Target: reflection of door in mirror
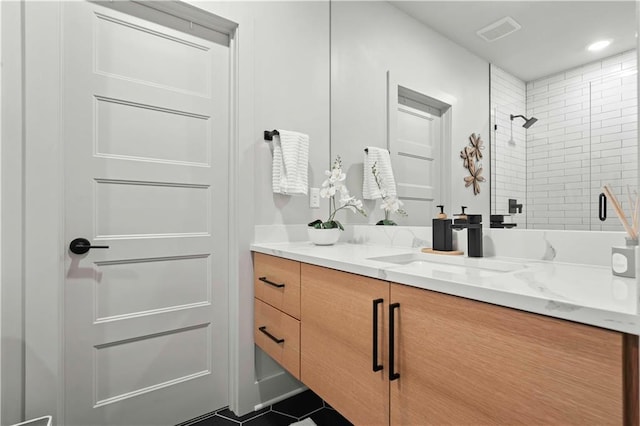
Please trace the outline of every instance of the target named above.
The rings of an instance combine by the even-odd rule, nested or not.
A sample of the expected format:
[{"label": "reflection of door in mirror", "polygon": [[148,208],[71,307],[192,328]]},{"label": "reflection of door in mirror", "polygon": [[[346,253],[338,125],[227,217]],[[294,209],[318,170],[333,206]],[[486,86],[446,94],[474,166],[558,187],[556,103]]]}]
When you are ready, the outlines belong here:
[{"label": "reflection of door in mirror", "polygon": [[449,201],[443,178],[447,163],[445,155],[449,150],[445,149],[450,143],[447,137],[450,120],[447,119],[450,105],[397,83],[389,72],[388,145],[394,170],[398,197],[404,204],[404,210],[408,212],[408,217],[402,219],[403,225],[423,225],[426,218],[433,217],[436,204],[445,204],[448,208]]},{"label": "reflection of door in mirror", "polygon": [[405,221],[410,222],[412,216],[429,217],[434,207],[434,202],[440,199],[440,187],[438,178],[441,161],[439,153],[440,139],[440,114],[431,114],[420,109],[399,103],[397,110],[398,136],[392,145],[392,159],[396,176],[398,196],[405,204],[405,210],[412,213]]}]

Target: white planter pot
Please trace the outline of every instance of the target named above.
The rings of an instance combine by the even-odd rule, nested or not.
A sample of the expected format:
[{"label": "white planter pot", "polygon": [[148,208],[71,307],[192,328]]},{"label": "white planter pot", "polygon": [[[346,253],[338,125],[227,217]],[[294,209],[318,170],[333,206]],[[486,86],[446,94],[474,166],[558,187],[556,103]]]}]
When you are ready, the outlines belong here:
[{"label": "white planter pot", "polygon": [[317,245],[331,245],[335,244],[338,240],[340,236],[341,231],[339,228],[323,229],[318,229],[310,227],[308,229],[308,234],[310,241]]}]

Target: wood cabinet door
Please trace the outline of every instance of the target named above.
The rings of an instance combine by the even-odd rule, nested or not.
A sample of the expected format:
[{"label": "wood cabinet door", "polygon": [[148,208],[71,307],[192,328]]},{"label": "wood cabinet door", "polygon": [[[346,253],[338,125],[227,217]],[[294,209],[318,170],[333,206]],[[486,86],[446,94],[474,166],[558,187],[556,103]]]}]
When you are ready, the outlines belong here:
[{"label": "wood cabinet door", "polygon": [[391,425],[461,424],[508,424],[549,425],[553,424],[600,425],[623,423],[623,334],[593,327],[391,283],[391,302],[401,304],[395,312],[395,368],[400,374],[399,379],[390,382]]},{"label": "wood cabinet door", "polygon": [[[387,307],[389,299],[389,283],[378,280],[306,264],[301,265],[301,380],[355,425],[389,425],[389,384],[387,376]],[[374,371],[374,359],[373,355],[374,303],[377,314],[377,362],[383,366],[379,371]]]}]

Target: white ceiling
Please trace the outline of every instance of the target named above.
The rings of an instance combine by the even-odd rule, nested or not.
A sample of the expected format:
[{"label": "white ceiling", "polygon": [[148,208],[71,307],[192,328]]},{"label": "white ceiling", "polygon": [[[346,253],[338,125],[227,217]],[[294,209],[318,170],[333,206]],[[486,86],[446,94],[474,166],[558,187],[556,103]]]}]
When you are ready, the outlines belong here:
[{"label": "white ceiling", "polygon": [[[635,1],[459,1],[450,0],[446,1],[390,1],[393,5],[450,39],[492,63],[527,82],[635,48],[636,44]],[[510,16],[521,25],[521,29],[507,36],[490,43],[477,36],[476,32],[506,16]],[[586,46],[599,39],[610,39],[613,43],[609,47],[599,52],[588,52]]]}]

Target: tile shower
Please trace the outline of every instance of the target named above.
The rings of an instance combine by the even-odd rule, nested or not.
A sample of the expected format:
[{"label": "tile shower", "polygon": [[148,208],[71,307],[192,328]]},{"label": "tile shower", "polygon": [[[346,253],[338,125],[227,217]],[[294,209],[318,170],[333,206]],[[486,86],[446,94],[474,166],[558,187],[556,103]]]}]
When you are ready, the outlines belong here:
[{"label": "tile shower", "polygon": [[[492,213],[507,214],[508,199],[513,198],[524,201],[523,215],[516,215],[515,221],[520,228],[540,229],[592,230],[622,231],[617,220],[599,221],[597,217],[598,196],[604,183],[610,183],[626,200],[626,187],[635,188],[637,180],[637,110],[636,51],[632,50],[599,61],[526,83],[496,66],[491,65],[491,124],[492,192],[491,197]],[[540,121],[526,131],[518,121],[510,122],[510,114],[523,114],[537,117]]]}]

